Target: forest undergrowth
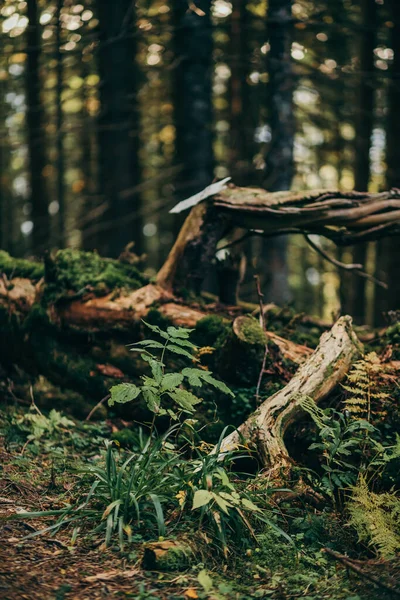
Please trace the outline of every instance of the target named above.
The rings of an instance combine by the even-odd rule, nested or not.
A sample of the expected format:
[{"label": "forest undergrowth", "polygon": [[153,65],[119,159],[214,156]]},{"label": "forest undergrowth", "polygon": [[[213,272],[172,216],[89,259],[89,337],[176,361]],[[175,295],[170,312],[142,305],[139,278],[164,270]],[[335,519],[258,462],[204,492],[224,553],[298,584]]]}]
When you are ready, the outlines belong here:
[{"label": "forest undergrowth", "polygon": [[[388,331],[384,349],[371,347],[353,366],[335,398],[318,407],[309,397],[300,398],[304,415],[290,432],[293,464],[290,471],[275,473],[259,466],[252,446],[244,443],[221,454],[218,447],[231,428],[228,422],[208,436],[205,415],[219,412],[214,396],[229,403],[235,394],[201,362],[211,350],[202,350],[192,340],[192,330],[148,324],[149,338],[131,346],[148,366],[137,384],[124,383],[111,387],[107,420],[81,422],[56,410],[45,411],[37,406],[32,392],[30,408],[22,409],[17,397],[1,411],[2,468],[0,506],[2,535],[0,589],[2,598],[134,598],[287,599],[291,598],[359,600],[400,597],[400,499],[399,495],[400,437],[399,385],[395,375],[385,369],[385,361],[397,359],[398,326]],[[121,404],[134,402],[141,398],[152,417],[145,423],[128,422],[121,418]],[[184,361],[178,369],[175,357]]]}]

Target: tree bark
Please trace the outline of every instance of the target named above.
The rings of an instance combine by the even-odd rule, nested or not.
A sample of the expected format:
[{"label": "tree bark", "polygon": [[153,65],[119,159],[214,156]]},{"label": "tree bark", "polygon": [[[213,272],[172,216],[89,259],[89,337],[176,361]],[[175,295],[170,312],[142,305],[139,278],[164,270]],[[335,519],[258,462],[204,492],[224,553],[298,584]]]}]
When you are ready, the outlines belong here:
[{"label": "tree bark", "polygon": [[41,40],[39,20],[39,12],[37,0],[29,0],[27,4],[27,14],[29,21],[27,29],[27,55],[26,80],[27,110],[26,114],[28,138],[28,147],[30,190],[32,210],[31,212],[33,224],[32,241],[32,249],[35,254],[42,254],[48,245],[50,237],[50,219],[48,209],[48,192],[44,174],[47,162],[45,152],[46,145],[43,108],[40,91],[41,89],[40,70]]},{"label": "tree bark", "polygon": [[[355,189],[361,191],[368,191],[370,176],[370,152],[371,140],[374,122],[375,79],[374,52],[377,45],[377,4],[375,0],[361,0],[361,24],[359,58],[359,65],[360,75],[358,83],[358,103],[355,121],[355,146],[354,179]],[[342,275],[346,283],[344,291],[344,302],[341,310],[346,314],[351,314],[357,324],[365,323],[366,315],[366,279],[355,277],[351,273]],[[367,258],[367,244],[360,244],[353,249],[351,262],[365,265]]]},{"label": "tree bark", "polygon": [[100,219],[99,234],[97,248],[103,255],[116,257],[128,243],[135,240],[135,251],[141,254],[143,238],[140,197],[137,187],[140,182],[140,169],[138,152],[139,144],[139,118],[137,106],[138,80],[138,70],[136,66],[137,42],[135,27],[135,3],[130,0],[115,0],[111,3],[107,0],[97,0],[97,7],[99,22],[99,45],[98,56],[101,81],[100,90],[101,110],[99,120],[100,178],[100,187],[104,192],[109,208]]},{"label": "tree bark", "polygon": [[[389,4],[393,26],[391,30],[391,47],[394,52],[394,58],[391,68],[391,74],[388,99],[389,109],[387,124],[387,144],[386,151],[387,173],[387,184],[392,187],[400,188],[400,115],[399,111],[400,101],[400,3],[396,0],[391,0]],[[387,322],[386,312],[400,309],[400,238],[382,240],[378,245],[376,259],[376,274],[378,278],[386,280],[389,286],[389,290],[376,289],[375,306],[375,325],[381,325]]]},{"label": "tree bark", "polygon": [[306,396],[310,397],[317,403],[330,394],[333,390],[343,379],[352,364],[362,354],[362,346],[351,328],[351,317],[341,317],[335,324],[329,332],[325,332],[321,337],[319,345],[315,351],[298,370],[296,374],[286,386],[268,399],[235,431],[224,439],[220,448],[221,455],[242,443],[252,443],[264,465],[269,468],[277,469],[290,467],[290,459],[284,441],[284,435],[289,425],[294,422],[301,412],[301,399]]},{"label": "tree bark", "polygon": [[[291,53],[293,21],[292,14],[292,0],[270,0],[268,7],[268,17],[267,25],[270,48],[268,56],[268,68],[269,76],[268,93],[270,112],[271,142],[266,159],[266,169],[264,187],[273,192],[290,189],[294,171],[293,153],[295,128],[293,100],[294,82]],[[273,240],[264,241],[261,246],[261,263],[258,268],[261,278],[263,292],[268,302],[275,302],[281,305],[287,303],[290,299],[290,293],[288,283],[288,271],[286,255],[287,251],[287,237],[283,236]]]},{"label": "tree bark", "polygon": [[211,0],[197,0],[192,5],[185,0],[177,0],[174,4],[175,44],[176,63],[175,68],[175,114],[176,136],[176,159],[182,170],[177,183],[177,196],[183,198],[193,195],[211,183],[213,176],[214,160],[213,156],[212,109],[212,52],[213,48],[211,18]]}]

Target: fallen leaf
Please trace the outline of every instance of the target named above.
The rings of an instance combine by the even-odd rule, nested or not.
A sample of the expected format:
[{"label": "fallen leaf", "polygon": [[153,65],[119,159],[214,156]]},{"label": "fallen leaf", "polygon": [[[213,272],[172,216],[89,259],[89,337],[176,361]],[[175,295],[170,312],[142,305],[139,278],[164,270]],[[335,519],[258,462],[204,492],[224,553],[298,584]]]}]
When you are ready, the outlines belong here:
[{"label": "fallen leaf", "polygon": [[106,364],[97,364],[96,366],[98,371],[102,374],[108,377],[116,378],[120,378],[119,379],[124,377],[124,373],[118,368],[112,365]]},{"label": "fallen leaf", "polygon": [[193,588],[188,588],[184,593],[185,598],[196,599],[200,598],[199,597],[196,590]]}]

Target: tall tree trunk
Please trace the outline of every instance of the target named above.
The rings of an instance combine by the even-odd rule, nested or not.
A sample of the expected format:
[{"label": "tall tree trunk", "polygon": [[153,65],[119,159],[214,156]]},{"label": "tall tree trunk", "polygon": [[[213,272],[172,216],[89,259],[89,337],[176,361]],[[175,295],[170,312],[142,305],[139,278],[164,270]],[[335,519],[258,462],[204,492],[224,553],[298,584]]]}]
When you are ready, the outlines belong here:
[{"label": "tall tree trunk", "polygon": [[[270,191],[290,190],[294,170],[293,154],[295,127],[293,101],[294,81],[291,56],[292,34],[293,23],[292,18],[292,0],[270,0],[268,8],[268,35],[270,47],[269,56],[269,78],[268,93],[270,112],[271,144],[266,160],[266,175],[264,183],[264,187]],[[290,297],[288,282],[287,256],[287,237],[283,236],[262,244],[262,261],[260,267],[262,271],[263,290],[267,302],[286,303]]]},{"label": "tall tree trunk", "polygon": [[247,118],[249,106],[247,76],[250,66],[249,48],[247,42],[249,20],[245,1],[239,0],[233,0],[232,5],[230,36],[230,68],[231,72],[230,83],[230,173],[236,185],[243,186],[255,184],[249,180],[251,160],[251,150],[249,146],[249,135],[253,135],[248,128],[249,123]]},{"label": "tall tree trunk", "polygon": [[[374,67],[374,50],[377,44],[377,5],[375,0],[361,0],[361,23],[362,27],[360,35],[359,60],[359,72],[357,113],[355,117],[355,156],[354,167],[355,189],[359,191],[368,191],[370,176],[370,159],[369,155],[374,121],[374,106],[375,90]],[[343,314],[351,314],[356,322],[360,324],[365,322],[366,314],[366,300],[365,296],[366,286],[366,279],[343,273],[343,277],[346,282],[346,290],[343,298],[342,309]],[[354,248],[352,262],[365,265],[367,257],[367,244],[360,244]]]},{"label": "tall tree trunk", "polygon": [[178,196],[187,197],[201,190],[212,182],[214,165],[212,123],[213,114],[212,105],[212,51],[213,47],[211,19],[211,0],[197,0],[193,6],[185,0],[176,0],[174,17],[175,27],[175,51],[176,55],[175,84],[176,159],[182,170],[177,186]]},{"label": "tall tree trunk", "polygon": [[140,171],[138,151],[139,145],[139,117],[137,103],[138,81],[138,71],[135,61],[137,50],[137,41],[135,29],[136,13],[133,0],[97,0],[97,7],[99,22],[99,49],[98,53],[101,82],[100,87],[101,112],[99,120],[99,132],[101,189],[109,205],[108,210],[101,219],[109,226],[103,233],[98,249],[111,256],[117,256],[130,241],[135,241],[135,251],[141,252],[143,238],[140,196],[137,190],[140,179]]},{"label": "tall tree trunk", "polygon": [[63,55],[61,51],[62,38],[61,13],[64,4],[64,0],[57,0],[56,21],[56,51],[57,71],[56,104],[57,152],[57,198],[59,206],[58,221],[59,219],[58,243],[61,247],[65,247],[67,243],[65,232],[66,221],[65,206],[64,183],[64,159],[63,136],[63,112],[62,103],[63,81],[64,70],[63,67]]},{"label": "tall tree trunk", "polygon": [[[390,85],[388,95],[388,101],[389,111],[387,123],[387,141],[386,152],[387,174],[387,186],[400,188],[400,114],[399,110],[400,102],[400,3],[396,0],[390,0],[389,4],[393,26],[391,30],[391,46],[394,52],[394,58],[391,71]],[[375,321],[378,326],[385,322],[384,312],[400,309],[400,240],[398,236],[391,239],[386,239],[378,243],[376,263],[377,276],[386,280],[389,285],[389,290],[376,289],[375,306]]]},{"label": "tall tree trunk", "polygon": [[28,138],[29,171],[32,212],[32,219],[34,226],[32,236],[32,248],[34,253],[41,253],[48,247],[50,236],[50,219],[48,209],[48,193],[44,173],[46,165],[44,115],[40,92],[41,87],[40,72],[41,41],[37,0],[28,0],[27,7],[27,14],[29,21],[27,32],[27,57],[26,80],[27,111],[26,115]]}]

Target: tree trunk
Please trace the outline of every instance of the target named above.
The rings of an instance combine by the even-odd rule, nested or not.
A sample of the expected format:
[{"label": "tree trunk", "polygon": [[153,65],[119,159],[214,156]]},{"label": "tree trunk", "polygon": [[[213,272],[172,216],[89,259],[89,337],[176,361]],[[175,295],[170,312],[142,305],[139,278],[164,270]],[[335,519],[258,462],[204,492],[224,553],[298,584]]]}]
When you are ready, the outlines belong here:
[{"label": "tree trunk", "polygon": [[[391,12],[391,20],[393,24],[391,30],[391,47],[394,52],[394,59],[391,68],[391,74],[388,99],[389,109],[387,124],[387,141],[386,152],[387,174],[387,186],[400,188],[400,115],[399,111],[400,101],[400,3],[396,0],[391,0],[389,4]],[[375,325],[381,325],[387,320],[383,314],[391,310],[398,310],[400,306],[400,241],[398,237],[393,239],[387,239],[380,242],[377,249],[376,264],[376,273],[378,278],[386,280],[389,286],[389,290],[382,290],[377,287],[375,301]]]},{"label": "tree trunk", "polygon": [[299,369],[296,374],[285,387],[269,398],[235,431],[224,439],[219,451],[221,455],[242,443],[252,443],[265,466],[272,469],[286,468],[290,467],[290,459],[284,441],[284,434],[290,424],[294,422],[302,412],[301,400],[308,396],[317,403],[330,394],[333,390],[343,379],[354,361],[358,359],[362,352],[362,346],[351,328],[351,317],[341,317],[330,330],[322,335],[317,349]]},{"label": "tree trunk", "polygon": [[[268,7],[268,34],[270,49],[268,56],[269,76],[268,93],[270,112],[271,142],[266,161],[266,174],[264,182],[264,187],[272,192],[290,189],[294,170],[293,154],[295,129],[293,99],[294,83],[291,54],[293,24],[292,19],[292,0],[270,0]],[[287,254],[287,237],[283,236],[262,244],[261,262],[257,270],[261,273],[262,289],[268,302],[275,302],[279,304],[286,304],[290,298],[286,252]]]},{"label": "tree trunk", "polygon": [[45,151],[46,145],[43,108],[40,91],[41,89],[40,70],[41,40],[39,20],[39,12],[37,0],[29,0],[27,4],[27,14],[29,21],[27,29],[27,51],[26,84],[27,108],[26,116],[28,139],[29,173],[33,228],[32,237],[32,249],[34,253],[41,254],[47,248],[50,237],[50,219],[48,209],[48,193],[44,173],[47,162]]},{"label": "tree trunk", "polygon": [[65,205],[64,182],[64,145],[63,122],[63,113],[62,100],[64,71],[63,64],[63,54],[61,50],[62,40],[62,29],[61,12],[64,5],[64,0],[57,0],[56,21],[56,50],[57,72],[56,99],[56,119],[57,139],[56,143],[57,153],[57,189],[58,211],[58,221],[59,225],[58,232],[58,247],[64,247],[67,245],[66,231],[66,216]]},{"label": "tree trunk", "polygon": [[111,3],[107,0],[97,0],[97,7],[99,22],[99,44],[98,57],[101,82],[100,87],[101,110],[99,120],[100,173],[100,187],[104,193],[109,208],[101,218],[101,234],[98,239],[98,248],[104,256],[117,256],[132,239],[135,243],[135,251],[141,254],[143,237],[140,196],[137,187],[140,182],[140,171],[138,151],[139,145],[139,118],[137,104],[138,82],[138,70],[135,62],[137,51],[137,40],[135,28],[135,3],[130,0],[115,0]]},{"label": "tree trunk", "polygon": [[211,0],[197,0],[192,5],[185,0],[177,0],[174,4],[175,44],[176,63],[175,70],[175,113],[176,135],[176,159],[182,170],[177,185],[177,196],[182,198],[190,196],[203,189],[210,184],[213,178],[214,161],[212,144],[213,140],[212,127],[212,51],[213,47],[211,19]]},{"label": "tree trunk", "polygon": [[[374,59],[374,51],[377,45],[377,5],[375,0],[361,0],[361,24],[359,58],[359,65],[360,75],[358,83],[358,101],[357,112],[355,116],[355,156],[354,169],[355,189],[361,191],[368,191],[370,176],[370,152],[371,140],[374,122],[375,78]],[[346,283],[342,310],[344,314],[351,314],[357,324],[365,323],[366,315],[366,280],[349,274],[343,274]],[[352,256],[353,263],[366,265],[368,244],[360,244],[353,249]]]}]

